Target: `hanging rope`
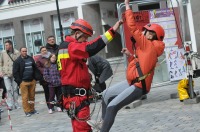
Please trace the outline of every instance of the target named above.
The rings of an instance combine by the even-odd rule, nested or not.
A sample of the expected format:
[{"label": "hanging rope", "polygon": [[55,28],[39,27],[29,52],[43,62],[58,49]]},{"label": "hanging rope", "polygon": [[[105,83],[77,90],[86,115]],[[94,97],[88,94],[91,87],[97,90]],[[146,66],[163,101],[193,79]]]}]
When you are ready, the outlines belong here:
[{"label": "hanging rope", "polygon": [[[113,76],[112,76],[110,81],[108,87],[109,88],[113,80],[114,76],[116,73],[118,68],[121,63],[121,61],[124,59],[122,58],[120,59],[119,59],[115,69],[114,72]],[[100,106],[98,110],[97,116],[95,120],[95,124],[97,124],[99,116],[100,114],[99,115],[102,105],[101,103]],[[107,91],[106,89],[104,97],[105,96],[106,96]],[[99,119],[100,122],[102,120],[100,119]]]}]

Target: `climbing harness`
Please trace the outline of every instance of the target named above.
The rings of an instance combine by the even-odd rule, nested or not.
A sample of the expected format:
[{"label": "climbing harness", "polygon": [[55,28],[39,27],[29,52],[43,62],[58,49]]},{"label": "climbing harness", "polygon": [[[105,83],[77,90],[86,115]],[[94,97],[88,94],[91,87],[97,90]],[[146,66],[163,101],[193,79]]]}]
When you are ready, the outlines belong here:
[{"label": "climbing harness", "polygon": [[93,108],[91,112],[88,116],[81,118],[77,117],[78,112],[83,108],[90,105],[90,103],[88,99],[81,102],[81,104],[77,107],[76,108],[76,103],[74,101],[70,102],[69,109],[66,109],[68,115],[72,120],[75,119],[80,122],[84,122],[90,119],[94,113],[96,107],[96,103],[97,99],[96,92],[94,89],[88,90],[87,91],[83,88],[74,88],[70,87],[70,88],[63,92],[66,92],[64,93],[64,97],[71,97],[69,96],[73,97],[74,95],[79,96],[86,96],[84,95],[90,96],[88,95],[89,93],[93,96],[94,102],[95,103]]},{"label": "climbing harness", "polygon": [[136,42],[134,38],[132,37],[130,38],[133,46],[133,48],[132,48],[134,52],[134,56],[133,54],[135,63],[139,76],[140,77],[136,77],[136,79],[132,80],[131,85],[135,84],[133,83],[141,82],[143,91],[143,95],[144,95],[148,92],[146,92],[146,87],[145,78],[149,76],[154,69],[152,70],[148,73],[144,75],[142,71],[138,60],[137,62],[136,59],[138,59],[138,57],[136,53],[136,48],[135,44]]}]

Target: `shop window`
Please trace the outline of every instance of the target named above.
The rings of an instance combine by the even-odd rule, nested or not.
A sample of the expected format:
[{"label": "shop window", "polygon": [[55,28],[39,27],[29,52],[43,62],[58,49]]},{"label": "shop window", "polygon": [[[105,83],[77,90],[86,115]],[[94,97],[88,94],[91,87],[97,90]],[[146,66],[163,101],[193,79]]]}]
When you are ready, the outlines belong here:
[{"label": "shop window", "polygon": [[11,23],[4,23],[6,24],[1,24],[0,27],[0,50],[4,49],[4,42],[8,40],[12,41],[13,42],[13,46],[15,49],[16,45],[16,44],[14,40],[14,33],[13,24]]},{"label": "shop window", "polygon": [[[67,28],[63,28],[63,34],[65,36],[63,36],[65,40],[65,37],[71,34],[71,30],[68,26]],[[56,36],[57,44],[60,44],[61,42],[60,29],[56,29]]]},{"label": "shop window", "polygon": [[139,5],[138,7],[139,11],[143,10],[147,10],[160,9],[160,4],[159,3],[155,3],[153,4],[143,5]]},{"label": "shop window", "polygon": [[14,36],[7,36],[9,37],[4,37],[0,38],[0,51],[4,50],[5,49],[4,45],[5,41],[9,40],[13,42],[13,47],[16,48],[16,44],[14,40]]},{"label": "shop window", "polygon": [[44,38],[43,40],[44,36],[44,32],[36,32],[32,33],[27,33],[26,36],[26,42],[28,50],[28,54],[32,56],[40,53],[39,48],[40,50],[40,47],[44,45],[44,40],[43,42]]},{"label": "shop window", "polygon": [[4,50],[4,45],[1,37],[0,39],[0,51]]},{"label": "shop window", "polygon": [[64,35],[65,37],[70,35],[72,30],[70,29],[72,28],[64,28]]},{"label": "shop window", "polygon": [[[61,14],[61,22],[63,29],[63,39],[65,39],[65,35],[66,36],[71,34],[71,30],[70,27],[71,23],[75,21],[74,14],[75,13],[64,13],[66,14]],[[54,29],[55,33],[56,43],[59,44],[61,43],[61,38],[59,24],[57,15],[54,15],[53,17]]]},{"label": "shop window", "polygon": [[32,56],[39,54],[40,52],[39,50],[41,46],[45,45],[44,38],[44,29],[43,22],[42,18],[37,18],[33,19],[24,21],[24,28],[25,36],[26,46],[28,50],[28,54]]}]

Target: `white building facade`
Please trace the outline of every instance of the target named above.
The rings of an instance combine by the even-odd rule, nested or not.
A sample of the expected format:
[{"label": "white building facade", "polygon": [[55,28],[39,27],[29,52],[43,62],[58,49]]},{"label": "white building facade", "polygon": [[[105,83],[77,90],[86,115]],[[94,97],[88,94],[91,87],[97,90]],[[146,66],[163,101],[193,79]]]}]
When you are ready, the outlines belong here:
[{"label": "white building facade", "polygon": [[[57,45],[61,42],[61,38],[59,28],[58,16],[57,15],[56,0],[0,0],[0,52],[4,47],[4,43],[7,39],[14,41],[14,46],[17,50],[21,47],[28,47],[28,55],[35,55],[39,53],[39,49],[41,45],[46,45],[46,41],[47,37],[52,35],[55,36]],[[117,3],[123,2],[123,0],[58,0],[59,4],[60,12],[61,24],[62,22],[64,36],[69,35],[70,33],[70,24],[80,17],[88,21],[92,26],[95,33],[90,39],[90,40],[102,34],[111,27],[113,26],[118,19],[117,12]],[[122,42],[120,33],[117,33],[115,39],[103,50],[99,53],[102,57],[107,58],[121,56]],[[152,0],[151,4],[142,4],[138,5],[136,4],[132,6],[133,11],[147,10],[156,9],[164,9],[168,7],[167,0]],[[155,72],[154,83],[168,81],[170,77],[166,76],[168,72],[166,67],[166,63],[163,63],[163,66],[160,66]],[[165,57],[164,55],[158,59],[162,61]],[[42,43],[35,43],[36,40]],[[165,78],[163,78],[163,74],[165,76]]]},{"label": "white building facade", "polygon": [[[28,55],[34,55],[39,53],[39,47],[46,44],[47,37],[51,35],[55,36],[57,45],[61,42],[61,38],[59,28],[58,16],[57,15],[56,0],[1,0],[0,3],[0,50],[4,49],[4,42],[9,39],[13,41],[14,47],[18,49],[23,46],[28,48]],[[95,33],[91,39],[96,37],[101,34],[115,23],[118,19],[116,15],[116,2],[106,2],[95,0],[58,0],[59,4],[61,21],[63,29],[64,36],[71,34],[69,26],[70,26],[72,22],[79,18],[82,18],[90,22],[92,26]],[[103,56],[107,58],[116,56],[120,56],[121,44],[121,39],[119,33],[118,36],[112,43],[119,43],[112,47],[112,44],[100,53]],[[38,44],[33,43],[38,39],[42,44]],[[109,47],[113,51],[117,50],[117,53],[109,51]]]}]

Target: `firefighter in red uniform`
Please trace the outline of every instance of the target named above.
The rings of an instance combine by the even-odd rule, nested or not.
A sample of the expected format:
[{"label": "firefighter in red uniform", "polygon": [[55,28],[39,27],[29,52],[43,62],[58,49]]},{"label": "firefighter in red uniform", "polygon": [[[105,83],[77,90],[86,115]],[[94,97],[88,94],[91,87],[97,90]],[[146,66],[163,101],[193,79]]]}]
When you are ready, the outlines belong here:
[{"label": "firefighter in red uniform", "polygon": [[86,21],[82,19],[79,19],[72,23],[70,27],[72,30],[71,35],[66,37],[64,42],[60,44],[58,55],[58,68],[60,71],[62,87],[63,95],[63,107],[68,110],[68,114],[71,119],[73,130],[73,132],[88,132],[92,131],[90,126],[86,122],[90,117],[90,112],[88,98],[88,91],[90,88],[90,79],[87,65],[86,64],[86,59],[96,54],[102,49],[112,40],[114,36],[116,31],[122,23],[122,21],[119,21],[111,28],[105,33],[97,38],[91,41],[87,42],[88,38],[93,35],[93,30],[90,24]]}]

